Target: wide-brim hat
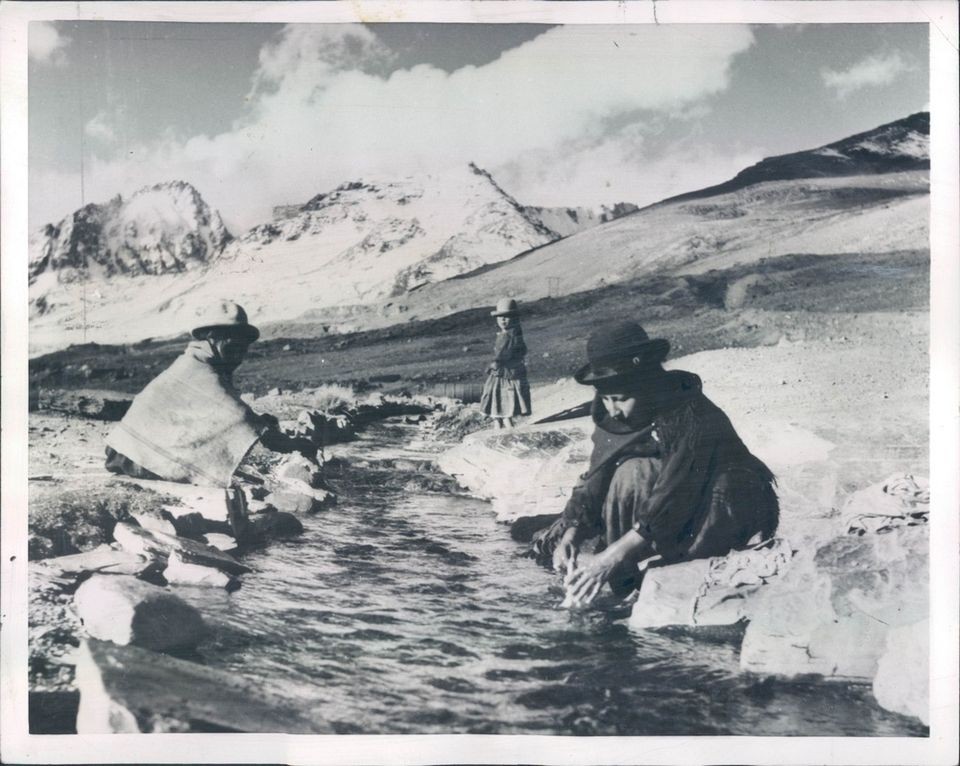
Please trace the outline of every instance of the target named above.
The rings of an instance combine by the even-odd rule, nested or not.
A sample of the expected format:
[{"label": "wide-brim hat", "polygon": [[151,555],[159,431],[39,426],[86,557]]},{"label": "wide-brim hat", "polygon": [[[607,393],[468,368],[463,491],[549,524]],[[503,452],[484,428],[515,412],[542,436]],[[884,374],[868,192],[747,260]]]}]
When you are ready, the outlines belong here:
[{"label": "wide-brim hat", "polygon": [[200,319],[201,323],[192,329],[191,333],[194,338],[200,339],[207,336],[210,331],[218,331],[227,333],[244,339],[251,343],[259,338],[260,334],[258,328],[249,323],[245,310],[238,304],[231,300],[221,300],[207,308],[202,314]]},{"label": "wide-brim hat", "polygon": [[491,312],[491,316],[497,317],[502,316],[517,316],[519,313],[518,305],[516,301],[512,299],[501,299],[497,304],[495,309]]},{"label": "wide-brim hat", "polygon": [[658,338],[651,339],[639,323],[627,321],[596,331],[589,336],[587,343],[588,362],[573,375],[576,381],[584,385],[606,387],[620,383],[627,383],[643,376],[663,362],[669,353],[670,345],[667,340]]}]

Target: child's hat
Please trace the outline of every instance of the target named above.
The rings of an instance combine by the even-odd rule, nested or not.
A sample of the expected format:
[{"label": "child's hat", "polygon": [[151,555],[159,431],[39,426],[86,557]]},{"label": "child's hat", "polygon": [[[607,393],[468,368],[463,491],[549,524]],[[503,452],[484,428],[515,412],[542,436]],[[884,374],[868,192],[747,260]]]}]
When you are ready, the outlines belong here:
[{"label": "child's hat", "polygon": [[513,299],[504,298],[497,302],[495,310],[491,312],[491,316],[497,317],[500,316],[515,316],[519,314],[517,302]]}]

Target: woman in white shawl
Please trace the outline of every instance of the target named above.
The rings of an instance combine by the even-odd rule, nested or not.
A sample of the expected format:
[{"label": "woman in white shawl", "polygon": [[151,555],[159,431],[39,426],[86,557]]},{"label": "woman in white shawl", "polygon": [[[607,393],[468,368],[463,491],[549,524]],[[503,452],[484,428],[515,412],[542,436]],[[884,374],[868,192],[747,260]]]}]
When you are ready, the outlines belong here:
[{"label": "woman in white shawl", "polygon": [[259,331],[248,322],[246,312],[233,301],[224,300],[216,304],[204,323],[192,330],[193,339],[180,357],[138,394],[122,421],[107,435],[106,466],[110,471],[139,477],[226,487],[239,464],[258,440],[270,449],[281,452],[301,451],[312,458],[317,446],[306,439],[288,437],[278,430],[275,417],[255,414],[240,397],[233,384],[232,374],[242,361],[249,347],[259,336]]}]

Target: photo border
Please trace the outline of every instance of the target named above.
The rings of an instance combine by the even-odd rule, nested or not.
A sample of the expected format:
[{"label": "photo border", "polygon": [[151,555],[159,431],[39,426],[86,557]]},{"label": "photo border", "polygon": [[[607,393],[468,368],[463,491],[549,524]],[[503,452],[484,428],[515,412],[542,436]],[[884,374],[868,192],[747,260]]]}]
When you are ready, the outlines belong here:
[{"label": "photo border", "polygon": [[[951,0],[671,0],[667,2],[517,2],[383,0],[379,2],[5,2],[0,5],[0,168],[0,258],[2,453],[0,599],[0,756],[5,763],[241,763],[434,764],[442,763],[657,764],[952,764],[957,762],[958,724],[958,596],[960,589],[958,520],[960,448],[960,331],[958,247],[960,240],[960,154],[958,150],[958,5]],[[634,737],[510,735],[286,735],[247,734],[27,735],[27,325],[27,24],[39,20],[104,20],[263,23],[449,22],[468,23],[662,24],[717,23],[784,24],[827,23],[925,23],[930,29],[931,154],[930,448],[931,508],[930,532],[931,674],[930,737]]]}]

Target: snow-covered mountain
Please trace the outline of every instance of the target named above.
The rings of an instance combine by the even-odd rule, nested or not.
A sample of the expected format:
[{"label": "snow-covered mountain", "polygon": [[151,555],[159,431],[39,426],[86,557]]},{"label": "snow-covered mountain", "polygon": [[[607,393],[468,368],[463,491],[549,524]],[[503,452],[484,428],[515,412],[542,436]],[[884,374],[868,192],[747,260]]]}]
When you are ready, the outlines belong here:
[{"label": "snow-covered mountain", "polygon": [[217,212],[211,209],[192,185],[180,180],[141,189],[126,199],[118,195],[105,204],[89,204],[55,224],[46,224],[30,238],[29,280],[31,285],[46,274],[64,282],[77,281],[82,270],[87,279],[98,280],[120,275],[158,275],[181,272],[206,265],[219,255],[232,238]]},{"label": "snow-covered mountain", "polygon": [[598,211],[525,207],[499,186],[489,173],[472,164],[447,174],[384,180],[357,179],[315,196],[304,204],[279,206],[273,221],[256,226],[234,240],[192,187],[177,181],[143,190],[125,201],[118,197],[104,205],[89,205],[55,226],[44,227],[31,242],[31,341],[34,349],[62,342],[81,324],[88,339],[124,340],[186,329],[205,302],[227,295],[242,303],[257,321],[289,319],[310,311],[385,301],[426,285],[504,261],[635,208],[623,203]]}]

